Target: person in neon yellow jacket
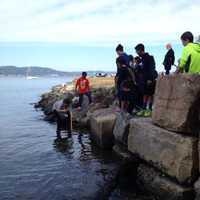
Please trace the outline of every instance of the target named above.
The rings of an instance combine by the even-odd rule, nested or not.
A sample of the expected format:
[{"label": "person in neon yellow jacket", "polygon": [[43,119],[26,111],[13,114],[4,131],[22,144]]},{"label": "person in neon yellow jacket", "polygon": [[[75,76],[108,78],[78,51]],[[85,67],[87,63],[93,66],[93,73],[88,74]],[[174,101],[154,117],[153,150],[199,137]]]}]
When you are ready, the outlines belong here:
[{"label": "person in neon yellow jacket", "polygon": [[200,44],[197,44],[193,43],[194,37],[192,33],[190,32],[186,32],[182,34],[181,39],[183,46],[184,46],[181,58],[179,62],[179,67],[177,72],[185,72],[191,74],[200,73]]}]

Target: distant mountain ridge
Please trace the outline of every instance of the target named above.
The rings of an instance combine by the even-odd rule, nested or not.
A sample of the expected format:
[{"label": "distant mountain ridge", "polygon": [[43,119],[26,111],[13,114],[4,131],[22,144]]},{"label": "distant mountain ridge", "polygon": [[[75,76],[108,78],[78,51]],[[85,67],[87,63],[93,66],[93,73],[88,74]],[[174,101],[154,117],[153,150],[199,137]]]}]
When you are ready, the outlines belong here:
[{"label": "distant mountain ridge", "polygon": [[28,71],[28,75],[31,76],[66,76],[75,75],[75,73],[73,72],[68,72],[58,71],[50,68],[38,67],[25,67],[7,66],[1,66],[0,69],[0,75],[9,76],[9,75],[16,76],[26,76]]},{"label": "distant mountain ridge", "polygon": [[[55,70],[50,68],[40,67],[30,66],[32,67],[25,67],[7,66],[0,66],[0,75],[7,76],[26,76],[28,71],[28,75],[31,76],[39,76],[37,77],[46,76],[76,76],[80,75],[81,72],[67,72]],[[96,73],[102,73],[102,71],[98,71],[92,72],[94,71],[89,71],[88,74],[91,75],[91,74],[93,75]]]}]

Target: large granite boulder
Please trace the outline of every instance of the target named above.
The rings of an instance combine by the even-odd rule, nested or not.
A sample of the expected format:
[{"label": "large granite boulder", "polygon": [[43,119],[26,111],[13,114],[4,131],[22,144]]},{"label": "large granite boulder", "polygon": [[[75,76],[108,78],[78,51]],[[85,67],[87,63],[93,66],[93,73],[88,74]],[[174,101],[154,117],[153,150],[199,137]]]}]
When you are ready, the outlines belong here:
[{"label": "large granite boulder", "polygon": [[124,112],[119,112],[121,113],[117,113],[117,117],[113,133],[114,133],[115,141],[118,141],[116,142],[123,144],[121,145],[127,146],[128,137],[130,121],[132,118],[133,117],[129,114]]},{"label": "large granite boulder", "polygon": [[157,82],[156,90],[155,95],[154,108],[152,117],[154,123],[162,127],[172,131],[181,132],[191,134],[197,134],[200,129],[200,121],[199,117],[200,109],[200,75],[179,74],[181,75],[176,75],[160,77]]},{"label": "large granite boulder", "polygon": [[175,179],[180,183],[189,185],[193,183],[197,177],[198,171],[198,139],[195,138],[174,133],[153,125],[151,119],[133,119],[130,123],[130,128],[128,140],[128,147],[129,151],[139,156],[139,157],[158,169],[165,174]]},{"label": "large granite boulder", "polygon": [[114,142],[114,138],[113,131],[116,119],[116,113],[112,110],[114,109],[107,109],[101,109],[94,112],[90,117],[91,139],[92,137],[93,141],[95,141],[96,144],[103,148],[112,148]]},{"label": "large granite boulder", "polygon": [[138,186],[141,191],[144,191],[144,193],[148,193],[163,200],[190,200],[194,199],[194,191],[192,187],[184,187],[174,182],[173,182],[168,178],[164,176],[160,173],[151,167],[147,166],[143,164],[140,164],[137,171],[138,171],[137,176],[137,181],[136,181]]}]

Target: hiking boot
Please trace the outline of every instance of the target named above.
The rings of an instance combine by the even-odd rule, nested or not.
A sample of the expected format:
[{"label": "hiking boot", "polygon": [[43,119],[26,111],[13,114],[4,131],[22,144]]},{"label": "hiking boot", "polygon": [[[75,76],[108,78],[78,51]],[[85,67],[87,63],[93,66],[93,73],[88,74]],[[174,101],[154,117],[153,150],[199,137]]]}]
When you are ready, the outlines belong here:
[{"label": "hiking boot", "polygon": [[144,113],[144,117],[150,117],[152,113],[152,111],[150,110],[146,110]]}]

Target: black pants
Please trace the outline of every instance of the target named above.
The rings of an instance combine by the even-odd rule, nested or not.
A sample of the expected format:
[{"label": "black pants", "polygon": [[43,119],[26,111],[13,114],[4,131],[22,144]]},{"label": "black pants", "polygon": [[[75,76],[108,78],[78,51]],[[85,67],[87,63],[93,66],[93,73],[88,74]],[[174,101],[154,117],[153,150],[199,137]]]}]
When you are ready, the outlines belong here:
[{"label": "black pants", "polygon": [[59,113],[58,111],[54,111],[55,116],[56,116],[57,127],[56,134],[57,132],[57,137],[60,138],[61,138],[61,130],[67,130],[69,134],[70,132],[71,134],[72,128],[72,118],[71,113],[72,112],[68,111],[65,113]]},{"label": "black pants", "polygon": [[171,66],[165,66],[165,69],[166,73],[164,74],[169,75],[170,74]]},{"label": "black pants", "polygon": [[142,84],[139,86],[138,87],[136,91],[136,104],[135,102],[136,106],[135,104],[136,108],[137,109],[142,109],[143,105],[144,90],[144,85]]},{"label": "black pants", "polygon": [[79,106],[82,106],[84,94],[85,95],[88,97],[90,105],[92,102],[91,93],[89,92],[83,94],[79,94]]},{"label": "black pants", "polygon": [[169,75],[170,73],[170,69],[166,69],[166,75]]}]

